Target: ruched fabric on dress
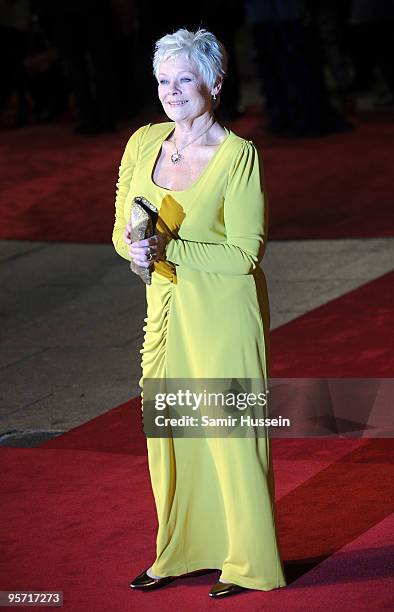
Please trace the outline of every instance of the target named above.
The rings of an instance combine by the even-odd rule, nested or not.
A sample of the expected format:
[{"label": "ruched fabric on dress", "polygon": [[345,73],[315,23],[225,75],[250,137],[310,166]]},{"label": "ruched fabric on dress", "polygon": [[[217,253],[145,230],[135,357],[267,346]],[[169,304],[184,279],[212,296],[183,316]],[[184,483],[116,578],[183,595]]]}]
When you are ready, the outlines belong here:
[{"label": "ruched fabric on dress", "polygon": [[141,367],[143,374],[138,382],[141,389],[141,409],[143,413],[143,378],[153,378],[166,379],[166,364],[168,328],[170,310],[174,284],[165,277],[153,272],[152,279],[152,284],[146,286],[147,298],[147,315],[144,320],[146,324],[143,326],[144,336],[142,347],[139,351],[141,355]]}]

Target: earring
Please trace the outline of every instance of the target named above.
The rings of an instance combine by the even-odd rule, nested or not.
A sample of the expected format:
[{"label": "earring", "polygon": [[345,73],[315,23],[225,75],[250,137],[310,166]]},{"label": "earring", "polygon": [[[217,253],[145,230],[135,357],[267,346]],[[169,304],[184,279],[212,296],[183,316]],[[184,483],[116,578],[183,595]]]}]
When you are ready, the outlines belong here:
[{"label": "earring", "polygon": [[215,102],[217,97],[215,93],[212,94],[212,98]]}]

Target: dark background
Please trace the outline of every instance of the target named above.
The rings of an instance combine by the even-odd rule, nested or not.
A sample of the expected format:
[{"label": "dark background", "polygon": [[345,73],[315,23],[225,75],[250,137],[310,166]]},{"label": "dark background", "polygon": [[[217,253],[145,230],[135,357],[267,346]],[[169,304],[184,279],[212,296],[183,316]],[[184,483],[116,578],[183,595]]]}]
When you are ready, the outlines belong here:
[{"label": "dark background", "polygon": [[[70,120],[73,131],[90,136],[116,130],[119,123],[148,110],[160,111],[152,69],[153,44],[161,36],[182,27],[193,30],[202,27],[209,29],[223,42],[229,54],[229,72],[223,89],[219,117],[231,121],[248,112],[248,101],[263,102],[267,131],[292,137],[306,137],[355,129],[351,115],[366,106],[375,110],[393,108],[394,73],[392,60],[394,56],[393,41],[394,2],[386,0],[376,2],[356,0],[203,0],[196,4],[178,0],[156,4],[138,0],[0,0],[0,129],[7,130],[30,124]],[[256,89],[251,92],[250,76]]]}]

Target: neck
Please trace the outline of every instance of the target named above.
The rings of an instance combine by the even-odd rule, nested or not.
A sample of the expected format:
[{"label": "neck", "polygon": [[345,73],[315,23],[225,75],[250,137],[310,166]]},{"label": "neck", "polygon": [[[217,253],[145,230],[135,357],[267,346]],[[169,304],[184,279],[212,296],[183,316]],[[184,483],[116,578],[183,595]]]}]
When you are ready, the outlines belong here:
[{"label": "neck", "polygon": [[178,145],[182,145],[196,137],[204,132],[204,136],[206,136],[206,132],[215,122],[215,117],[210,113],[206,113],[193,119],[187,119],[175,122],[175,126],[174,137]]}]

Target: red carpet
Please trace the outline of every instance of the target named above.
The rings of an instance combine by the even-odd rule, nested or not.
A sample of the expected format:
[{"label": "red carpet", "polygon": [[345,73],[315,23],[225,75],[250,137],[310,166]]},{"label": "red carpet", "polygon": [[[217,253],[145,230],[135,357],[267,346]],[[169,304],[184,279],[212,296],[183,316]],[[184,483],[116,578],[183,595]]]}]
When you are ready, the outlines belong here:
[{"label": "red carpet", "polygon": [[305,314],[273,331],[271,338],[272,377],[381,378],[394,376],[394,326],[394,272],[390,272],[356,289]]},{"label": "red carpet", "polygon": [[[160,591],[160,595],[130,592],[127,582],[153,560],[156,521],[138,399],[135,399],[35,449],[1,448],[3,517],[1,589],[58,589],[64,591],[66,610],[78,611],[156,610],[160,609],[207,610],[209,586],[220,573],[198,578],[181,580]],[[393,522],[389,517],[393,507],[394,443],[389,439],[313,439],[273,440],[277,506],[277,522],[288,587],[264,593],[251,591],[214,605],[227,610],[327,610],[327,601],[343,610],[389,609],[392,596],[389,567],[393,544]],[[383,376],[388,355],[373,350],[364,355],[365,346],[374,347],[373,340],[383,348],[386,344],[392,298],[387,288],[392,285],[393,274],[388,274],[295,320],[272,333],[274,368],[282,375],[290,375],[297,364],[296,375],[360,376],[364,366],[370,376]],[[314,342],[295,352],[307,334],[314,338]],[[332,335],[336,337],[335,352],[328,341]]]},{"label": "red carpet", "polygon": [[[98,612],[128,610],[206,610],[208,606],[208,590],[219,573],[192,579],[183,579],[156,593],[134,593],[128,587],[128,581],[153,560],[156,522],[146,459],[128,454],[65,450],[0,448],[3,469],[1,474],[2,518],[0,590],[64,590],[64,609],[75,612],[93,610]],[[389,608],[392,595],[388,571],[393,532],[386,518],[394,501],[390,491],[394,476],[389,454],[394,449],[390,440],[376,440],[363,443],[322,469],[319,462],[314,463],[315,475],[303,474],[302,464],[309,456],[301,452],[299,467],[293,453],[292,461],[276,459],[275,466],[277,480],[286,481],[289,466],[298,471],[299,486],[282,495],[277,504],[278,525],[288,584],[287,588],[267,592],[249,591],[218,606],[228,610],[326,610],[328,593],[333,593],[342,610],[354,610],[355,600],[363,604],[355,609],[365,610]],[[343,454],[346,442],[342,440],[339,445]]]},{"label": "red carpet", "polygon": [[[371,115],[359,115],[355,132],[314,139],[292,140],[269,136],[263,131],[264,119],[259,108],[249,108],[247,116],[228,125],[237,133],[254,141],[262,151],[270,203],[270,239],[338,238],[394,236],[394,189],[392,178],[394,171],[394,124],[391,116],[382,121]],[[114,134],[93,138],[73,135],[70,124],[34,126],[3,133],[0,154],[3,177],[0,195],[0,210],[2,219],[0,238],[51,241],[68,241],[110,244],[112,231],[114,188],[121,154],[128,137],[135,128],[149,121],[163,121],[164,117],[143,117]]]}]

